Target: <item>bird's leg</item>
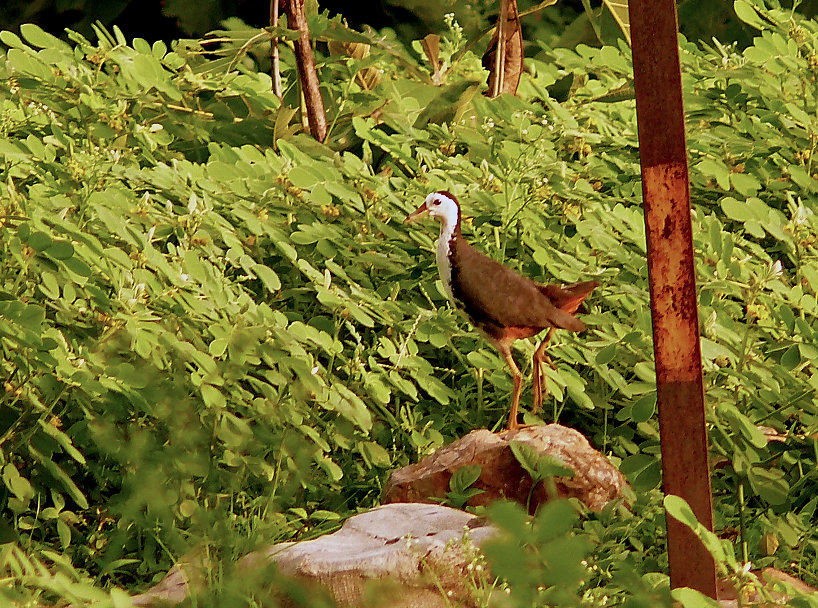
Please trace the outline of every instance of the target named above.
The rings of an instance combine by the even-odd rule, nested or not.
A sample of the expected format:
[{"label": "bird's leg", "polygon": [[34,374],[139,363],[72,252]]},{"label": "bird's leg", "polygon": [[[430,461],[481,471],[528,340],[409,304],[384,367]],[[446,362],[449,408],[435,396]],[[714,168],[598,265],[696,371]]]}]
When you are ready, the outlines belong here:
[{"label": "bird's leg", "polygon": [[533,406],[532,411],[536,412],[542,407],[543,401],[543,393],[547,391],[545,383],[545,375],[541,365],[544,361],[554,369],[556,369],[553,363],[546,353],[545,350],[554,332],[555,328],[552,327],[537,348],[533,357],[533,371],[532,375],[533,387]]},{"label": "bird's leg", "polygon": [[518,407],[522,383],[522,376],[512,356],[510,345],[504,341],[498,341],[497,347],[504,357],[512,376],[514,384],[514,390],[510,412],[507,426],[508,430],[513,430],[519,427],[517,420]]}]

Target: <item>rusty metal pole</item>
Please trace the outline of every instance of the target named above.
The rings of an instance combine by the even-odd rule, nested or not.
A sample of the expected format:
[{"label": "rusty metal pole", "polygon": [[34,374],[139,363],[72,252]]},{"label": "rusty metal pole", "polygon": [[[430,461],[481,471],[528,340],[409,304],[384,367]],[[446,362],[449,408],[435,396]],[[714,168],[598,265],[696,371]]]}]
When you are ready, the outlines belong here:
[{"label": "rusty metal pole", "polygon": [[[655,356],[664,492],[685,498],[700,522],[712,532],[713,523],[707,434],[706,430],[689,196],[689,185],[679,56],[676,5],[674,0],[630,0],[629,5],[647,241],[648,267]],[[668,515],[667,519],[668,553],[672,587],[690,587],[716,599],[716,573],[713,559],[690,529]]]}]

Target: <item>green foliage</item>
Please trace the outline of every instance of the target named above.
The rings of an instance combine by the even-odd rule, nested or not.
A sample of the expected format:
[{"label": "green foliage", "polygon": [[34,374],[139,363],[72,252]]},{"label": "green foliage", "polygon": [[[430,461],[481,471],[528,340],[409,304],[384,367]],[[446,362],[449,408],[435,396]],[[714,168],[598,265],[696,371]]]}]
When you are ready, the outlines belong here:
[{"label": "green foliage", "polygon": [[549,498],[554,499],[558,497],[558,492],[553,477],[558,476],[572,478],[576,473],[564,464],[560,459],[552,455],[539,453],[533,446],[513,439],[510,443],[511,451],[518,462],[531,478],[532,484],[525,507],[530,511],[530,500],[536,487],[540,482],[544,483]]},{"label": "green foliage", "polygon": [[578,518],[568,501],[552,501],[543,506],[533,520],[529,521],[524,509],[519,504],[508,502],[497,502],[487,508],[492,520],[506,534],[499,539],[490,541],[482,549],[489,561],[492,572],[506,580],[511,591],[510,598],[517,606],[543,605],[580,606],[580,598],[577,593],[579,585],[586,576],[582,562],[590,547],[584,537],[575,535],[572,530]]},{"label": "green foliage", "polygon": [[669,583],[666,573],[667,563],[663,540],[665,536],[664,515],[659,491],[642,493],[629,509],[614,500],[600,512],[590,512],[575,501],[557,500],[545,503],[533,518],[517,503],[496,503],[487,507],[487,515],[501,530],[501,535],[485,546],[484,551],[492,571],[504,580],[507,602],[495,595],[500,604],[515,607],[542,606],[593,606],[620,605],[632,608],[672,606]]},{"label": "green foliage", "polygon": [[446,494],[446,504],[449,506],[462,509],[469,499],[484,492],[482,489],[470,487],[477,481],[480,476],[482,468],[480,465],[471,465],[461,467],[453,474],[449,482],[450,491]]},{"label": "green foliage", "polygon": [[[770,588],[755,574],[750,571],[750,565],[740,563],[736,558],[732,544],[719,538],[715,533],[711,532],[698,522],[691,508],[682,498],[668,494],[664,499],[664,505],[668,514],[690,528],[701,541],[713,558],[719,573],[719,579],[732,586],[743,597],[750,596],[757,597],[759,603],[775,603],[782,593],[789,597],[788,605],[799,606],[818,606],[818,601],[814,595],[800,592],[785,584],[778,583]],[[673,589],[672,597],[686,607],[695,608],[701,606],[719,606],[717,602],[690,589]]]},{"label": "green foliage", "polygon": [[[449,189],[464,202],[465,234],[484,252],[542,281],[601,280],[583,317],[590,329],[580,336],[559,332],[549,350],[557,369],[546,368],[547,417],[580,429],[627,474],[637,493],[632,513],[617,506],[579,519],[565,503],[553,503],[530,521],[519,508],[499,507],[494,517],[509,534],[493,556],[519,606],[543,599],[539,585],[555,582],[547,597],[567,605],[581,593],[587,606],[612,600],[631,606],[666,604],[658,431],[634,105],[619,94],[632,76],[627,46],[552,48],[542,43],[515,98],[486,99],[478,93],[481,67],[455,28],[441,45],[452,64],[439,88],[423,55],[384,35],[356,33],[319,14],[310,23],[319,40],[372,43],[370,56],[357,60],[316,50],[333,129],[326,146],[301,134],[292,55],[283,50],[284,102],[272,95],[270,77],[255,70],[266,35],[236,26],[206,48],[189,40],[169,48],[98,29],[97,43],[72,33],[70,45],[31,25],[0,37],[8,49],[0,65],[0,499],[0,568],[13,584],[5,599],[77,600],[84,592],[115,604],[118,589],[144,589],[193,547],[226,564],[256,545],[333,530],[339,517],[375,504],[388,469],[411,462],[471,428],[502,426],[513,386],[500,357],[448,306],[433,263],[434,225],[405,228],[399,223],[430,190]],[[704,366],[719,530],[736,530],[754,565],[791,565],[814,583],[818,408],[814,367],[818,270],[815,172],[818,26],[772,4],[739,1],[736,11],[760,33],[746,49],[682,42]],[[450,500],[465,501],[475,470],[452,480]],[[373,67],[382,77],[375,88],[362,89],[355,74]],[[544,478],[561,471],[520,455]],[[256,597],[253,585],[236,587],[237,599]],[[555,571],[549,565],[564,548],[569,556]],[[532,563],[537,577],[512,567]],[[561,82],[563,102],[548,94]],[[534,345],[520,345],[528,361]]]}]

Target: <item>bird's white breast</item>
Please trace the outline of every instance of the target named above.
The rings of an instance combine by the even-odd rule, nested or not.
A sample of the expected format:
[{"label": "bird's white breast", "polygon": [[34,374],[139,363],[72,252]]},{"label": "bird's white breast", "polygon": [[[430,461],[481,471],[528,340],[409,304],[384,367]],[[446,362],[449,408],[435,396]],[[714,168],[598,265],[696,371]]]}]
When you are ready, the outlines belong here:
[{"label": "bird's white breast", "polygon": [[454,226],[443,223],[436,250],[436,260],[444,290],[449,299],[454,303],[454,298],[451,283],[452,274],[451,261],[451,248]]}]

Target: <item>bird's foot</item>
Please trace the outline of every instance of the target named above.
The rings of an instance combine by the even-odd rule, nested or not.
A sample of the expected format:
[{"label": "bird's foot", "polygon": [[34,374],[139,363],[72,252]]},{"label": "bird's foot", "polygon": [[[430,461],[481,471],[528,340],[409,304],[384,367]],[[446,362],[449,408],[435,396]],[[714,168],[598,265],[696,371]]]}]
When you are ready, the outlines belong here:
[{"label": "bird's foot", "polygon": [[533,398],[532,411],[537,412],[542,406],[544,401],[544,397],[549,394],[544,371],[542,368],[541,363],[545,362],[556,371],[556,367],[548,355],[543,352],[538,354],[540,355],[535,357],[534,362],[533,379]]},{"label": "bird's foot", "polygon": [[540,410],[544,402],[544,398],[550,394],[546,383],[546,379],[544,371],[539,366],[534,370],[533,383],[533,398],[532,411],[536,412]]},{"label": "bird's foot", "polygon": [[543,353],[541,359],[541,360],[549,365],[552,369],[556,371],[557,369],[555,365],[551,359],[547,354]]}]

